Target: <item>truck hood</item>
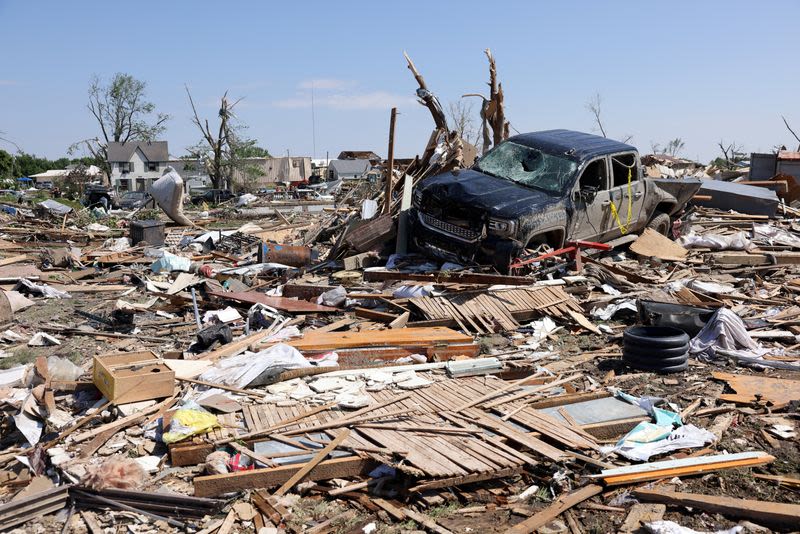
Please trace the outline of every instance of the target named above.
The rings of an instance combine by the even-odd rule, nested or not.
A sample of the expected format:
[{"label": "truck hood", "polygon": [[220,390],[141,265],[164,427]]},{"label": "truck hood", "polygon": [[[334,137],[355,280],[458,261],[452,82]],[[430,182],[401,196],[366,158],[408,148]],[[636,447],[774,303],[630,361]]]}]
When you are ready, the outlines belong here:
[{"label": "truck hood", "polygon": [[545,207],[561,200],[560,196],[520,185],[508,180],[487,175],[478,171],[469,169],[442,174],[426,179],[422,185],[421,190],[425,203],[429,200],[445,209],[450,205],[456,205],[473,209],[477,212],[481,211],[495,217],[514,219],[527,214],[540,211]]}]

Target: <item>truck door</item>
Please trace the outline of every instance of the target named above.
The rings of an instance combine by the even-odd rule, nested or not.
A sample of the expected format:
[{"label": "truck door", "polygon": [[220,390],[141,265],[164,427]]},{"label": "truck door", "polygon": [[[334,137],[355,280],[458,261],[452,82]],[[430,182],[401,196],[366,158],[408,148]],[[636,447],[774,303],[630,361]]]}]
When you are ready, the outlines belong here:
[{"label": "truck door", "polygon": [[586,164],[577,181],[573,193],[573,202],[574,210],[568,234],[568,240],[576,240],[597,241],[601,238],[606,226],[604,218],[607,209],[603,204],[608,198],[609,181],[608,162],[606,157],[601,157]]},{"label": "truck door", "polygon": [[638,231],[640,224],[639,220],[644,202],[645,185],[640,176],[640,168],[637,153],[622,153],[609,156],[611,169],[610,186],[607,199],[603,199],[605,210],[603,240],[612,240],[628,233]]}]

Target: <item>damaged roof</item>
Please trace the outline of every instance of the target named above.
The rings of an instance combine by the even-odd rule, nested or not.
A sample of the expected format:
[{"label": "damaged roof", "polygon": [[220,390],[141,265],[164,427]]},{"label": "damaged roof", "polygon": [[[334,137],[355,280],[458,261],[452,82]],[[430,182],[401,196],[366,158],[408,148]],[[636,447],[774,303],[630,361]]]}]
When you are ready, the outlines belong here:
[{"label": "damaged roof", "polygon": [[621,152],[636,151],[635,147],[618,141],[587,133],[562,129],[556,129],[518,135],[510,138],[509,140],[556,154],[561,153],[569,153],[577,159],[582,160],[598,156]]},{"label": "damaged roof", "polygon": [[169,159],[168,152],[168,141],[150,141],[148,142],[128,142],[124,143],[116,142],[108,142],[107,153],[108,161],[113,162],[128,162],[137,148],[141,150],[147,161],[158,162],[166,161]]}]

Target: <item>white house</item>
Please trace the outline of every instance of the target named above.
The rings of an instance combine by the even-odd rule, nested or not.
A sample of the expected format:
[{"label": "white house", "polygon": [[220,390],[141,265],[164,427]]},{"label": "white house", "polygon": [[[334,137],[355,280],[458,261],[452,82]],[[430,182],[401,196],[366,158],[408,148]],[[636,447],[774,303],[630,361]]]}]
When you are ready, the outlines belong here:
[{"label": "white house", "polygon": [[153,141],[151,142],[128,142],[124,143],[110,142],[107,148],[108,161],[111,168],[111,185],[121,191],[130,191],[135,190],[146,191],[154,181],[160,178],[169,160],[167,141]]}]

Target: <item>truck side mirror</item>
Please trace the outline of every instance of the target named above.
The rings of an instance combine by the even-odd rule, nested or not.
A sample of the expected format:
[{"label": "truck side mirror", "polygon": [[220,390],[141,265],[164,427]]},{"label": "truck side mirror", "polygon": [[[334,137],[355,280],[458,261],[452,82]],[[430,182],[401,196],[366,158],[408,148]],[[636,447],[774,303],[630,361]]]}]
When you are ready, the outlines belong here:
[{"label": "truck side mirror", "polygon": [[578,191],[579,198],[583,200],[587,205],[593,203],[594,199],[595,199],[598,192],[598,188],[589,186],[581,188],[579,192]]}]

